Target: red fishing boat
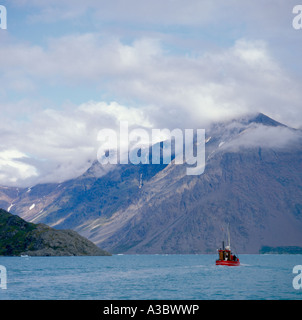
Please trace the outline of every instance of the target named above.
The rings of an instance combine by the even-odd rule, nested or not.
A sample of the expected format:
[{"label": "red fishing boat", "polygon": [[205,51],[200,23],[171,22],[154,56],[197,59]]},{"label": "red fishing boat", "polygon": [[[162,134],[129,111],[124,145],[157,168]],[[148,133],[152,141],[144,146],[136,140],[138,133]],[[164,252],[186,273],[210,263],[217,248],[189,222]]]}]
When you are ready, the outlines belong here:
[{"label": "red fishing boat", "polygon": [[222,248],[218,249],[219,259],[216,260],[216,265],[235,266],[239,266],[240,264],[239,258],[234,254],[231,251],[230,240],[229,229],[228,232],[228,246],[225,247],[224,242],[223,240],[222,243]]}]

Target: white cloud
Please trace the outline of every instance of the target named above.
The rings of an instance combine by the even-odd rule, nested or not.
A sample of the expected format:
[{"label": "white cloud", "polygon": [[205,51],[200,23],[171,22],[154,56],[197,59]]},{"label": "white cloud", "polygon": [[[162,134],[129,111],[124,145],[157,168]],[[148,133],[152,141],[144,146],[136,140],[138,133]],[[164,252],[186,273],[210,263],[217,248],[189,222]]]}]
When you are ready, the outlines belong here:
[{"label": "white cloud", "polygon": [[[119,1],[11,0],[15,7],[28,6],[28,21],[34,26],[43,28],[46,23],[69,21],[79,33],[66,33],[56,30],[57,37],[46,38],[38,44],[33,41],[22,41],[9,35],[4,39],[0,49],[0,86],[2,122],[0,126],[1,142],[0,183],[30,184],[34,181],[52,181],[68,179],[82,173],[96,156],[98,131],[103,128],[117,128],[119,121],[125,120],[134,126],[161,128],[205,128],[213,121],[227,120],[250,112],[262,112],[288,125],[301,126],[302,120],[301,106],[302,96],[301,82],[285,67],[286,63],[278,58],[281,51],[287,57],[299,47],[299,34],[291,29],[291,1],[256,1],[252,3],[231,0],[228,7],[224,1],[183,1],[179,0],[159,1]],[[53,92],[53,100],[60,94],[65,97],[85,91],[91,87],[99,94],[99,100],[52,106],[54,101],[47,101],[42,93]],[[20,156],[5,158],[5,152],[18,151]],[[90,32],[81,33],[81,26],[91,24]],[[283,44],[291,44],[290,49]],[[261,132],[270,136],[270,132]]]},{"label": "white cloud", "polygon": [[[80,174],[89,166],[88,160],[95,160],[97,149],[97,132],[103,128],[118,128],[119,121],[124,120],[135,126],[161,128],[205,128],[213,121],[220,121],[236,117],[246,113],[260,111],[285,122],[302,123],[302,115],[296,112],[300,109],[301,93],[301,85],[295,83],[271,56],[266,43],[262,41],[239,40],[231,47],[191,57],[180,57],[166,53],[159,41],[152,39],[141,39],[126,45],[117,40],[104,43],[95,34],[69,36],[51,41],[46,49],[22,45],[13,45],[0,49],[3,60],[8,53],[8,65],[0,67],[7,72],[16,67],[25,78],[28,74],[38,87],[40,78],[47,82],[55,81],[76,83],[80,86],[87,82],[106,83],[106,88],[121,100],[126,99],[137,101],[138,107],[123,105],[118,102],[91,101],[78,106],[68,105],[61,110],[35,108],[35,113],[31,114],[27,113],[27,121],[11,122],[11,128],[2,125],[3,130],[8,130],[6,143],[2,147],[3,152],[13,147],[23,154],[33,155],[25,163],[37,170],[29,170],[29,176],[24,175],[25,166],[19,170],[17,182],[26,181],[31,177],[37,179],[37,171],[42,181],[64,180]],[[14,168],[16,162],[6,162],[5,167]],[[7,112],[9,119],[15,116],[14,111]],[[6,184],[6,177],[2,175],[1,183]],[[43,66],[34,66],[38,60]],[[28,101],[20,104],[22,110]],[[25,58],[19,51],[24,52]]]},{"label": "white cloud", "polygon": [[73,178],[83,173],[97,157],[98,144],[97,137],[99,130],[109,127],[118,130],[120,121],[127,121],[130,127],[144,126],[152,127],[142,110],[134,108],[128,108],[115,102],[110,103],[90,101],[77,107],[69,106],[62,110],[47,109],[34,113],[30,120],[2,126],[1,137],[6,141],[1,145],[0,156],[0,184],[7,185],[29,186],[41,182],[58,182]]},{"label": "white cloud", "polygon": [[104,118],[105,117],[110,117],[116,123],[105,123],[110,127],[117,127],[120,121],[127,121],[129,126],[135,126],[152,127],[152,123],[149,122],[146,114],[143,109],[138,108],[128,107],[121,105],[116,102],[112,102],[108,104],[104,102],[98,102],[90,101],[79,106],[78,110],[91,116],[91,117],[95,117],[99,116]]},{"label": "white cloud", "polygon": [[0,152],[0,181],[5,182],[5,186],[6,185],[17,183],[23,180],[34,177],[37,177],[38,173],[35,167],[25,163],[21,161],[29,157],[27,155],[15,149],[8,149]]},{"label": "white cloud", "polygon": [[1,84],[8,89],[13,86],[21,92],[28,86],[37,92],[42,85],[57,88],[63,86],[71,86],[78,90],[83,86],[93,86],[106,91],[117,100],[133,101],[137,104],[145,107],[151,122],[161,126],[184,127],[205,125],[210,121],[233,117],[249,111],[260,111],[294,126],[299,126],[302,122],[302,115],[300,111],[301,91],[301,84],[288,73],[273,57],[266,42],[241,39],[228,48],[207,52],[191,57],[174,55],[164,50],[163,45],[159,40],[146,38],[138,39],[130,44],[125,44],[117,39],[105,40],[94,33],[68,36],[51,40],[46,48],[22,44],[12,44],[0,48],[0,59],[7,62],[0,67],[2,74]]},{"label": "white cloud", "polygon": [[252,124],[246,129],[237,137],[229,142],[224,144],[222,148],[234,151],[238,151],[238,149],[255,147],[254,148],[264,147],[276,149],[289,147],[290,151],[294,144],[298,142],[301,143],[302,139],[302,134],[290,128],[283,126],[265,126],[261,124]]}]

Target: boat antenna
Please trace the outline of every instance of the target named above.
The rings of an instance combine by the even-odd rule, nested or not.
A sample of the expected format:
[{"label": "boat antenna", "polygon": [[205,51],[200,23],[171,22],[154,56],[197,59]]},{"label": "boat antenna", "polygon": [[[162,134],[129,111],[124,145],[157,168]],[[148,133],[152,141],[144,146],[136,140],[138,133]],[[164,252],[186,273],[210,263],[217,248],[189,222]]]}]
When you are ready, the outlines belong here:
[{"label": "boat antenna", "polygon": [[229,250],[231,248],[230,245],[230,236],[229,225],[229,223],[227,227],[228,239],[228,244]]}]

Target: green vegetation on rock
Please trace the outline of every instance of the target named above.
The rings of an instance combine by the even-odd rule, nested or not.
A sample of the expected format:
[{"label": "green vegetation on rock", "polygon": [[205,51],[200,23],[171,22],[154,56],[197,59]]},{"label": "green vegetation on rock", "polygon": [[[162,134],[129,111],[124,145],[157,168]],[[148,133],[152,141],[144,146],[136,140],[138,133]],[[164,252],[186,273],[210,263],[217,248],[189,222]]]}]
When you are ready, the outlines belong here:
[{"label": "green vegetation on rock", "polygon": [[18,216],[9,213],[2,209],[0,209],[0,255],[9,256],[18,256],[24,254],[32,256],[109,256],[109,253],[101,249],[91,242],[74,231],[70,230],[56,230],[43,224],[35,224],[27,222]]}]

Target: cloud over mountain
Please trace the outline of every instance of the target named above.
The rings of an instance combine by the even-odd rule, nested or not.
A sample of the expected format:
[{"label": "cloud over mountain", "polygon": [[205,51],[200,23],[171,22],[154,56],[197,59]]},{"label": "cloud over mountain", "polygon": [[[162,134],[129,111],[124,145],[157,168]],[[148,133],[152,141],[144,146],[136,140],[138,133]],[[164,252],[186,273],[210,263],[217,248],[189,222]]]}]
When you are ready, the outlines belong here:
[{"label": "cloud over mountain", "polygon": [[[257,1],[252,5],[234,0],[230,2],[231,10],[221,1],[155,1],[150,2],[130,0],[125,7],[124,1],[47,1],[23,0],[12,1],[8,9],[12,23],[7,34],[0,33],[1,46],[0,51],[0,89],[2,122],[0,126],[2,141],[0,148],[0,184],[29,185],[33,183],[68,179],[83,172],[96,157],[98,145],[97,134],[103,128],[118,128],[119,121],[128,121],[134,126],[153,128],[206,128],[213,122],[232,119],[245,114],[262,112],[285,124],[299,128],[302,123],[301,107],[302,89],[298,74],[287,58],[293,55],[299,43],[295,41],[299,35],[291,27],[291,1],[286,3],[269,1],[264,3]],[[16,9],[26,13],[22,20],[29,30],[14,29],[18,19],[13,14]]]}]

